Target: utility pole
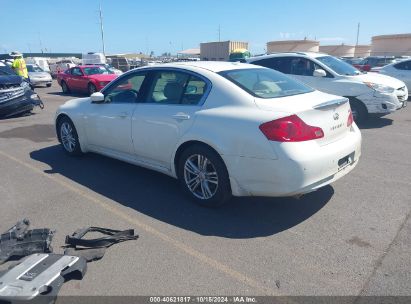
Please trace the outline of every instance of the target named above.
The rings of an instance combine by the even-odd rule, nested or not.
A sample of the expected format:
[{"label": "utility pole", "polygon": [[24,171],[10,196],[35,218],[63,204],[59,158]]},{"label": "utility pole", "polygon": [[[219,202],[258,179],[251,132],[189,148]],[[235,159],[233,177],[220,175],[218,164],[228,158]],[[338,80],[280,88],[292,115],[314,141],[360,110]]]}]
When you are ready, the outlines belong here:
[{"label": "utility pole", "polygon": [[102,13],[101,4],[100,2],[99,11],[100,23],[101,35],[103,51],[103,55],[105,56],[105,48],[104,37],[103,20]]},{"label": "utility pole", "polygon": [[218,32],[218,38],[219,40],[217,41],[221,42],[221,26],[219,23]]},{"label": "utility pole", "polygon": [[360,25],[360,23],[358,23],[357,31],[356,46],[358,46],[359,40]]}]

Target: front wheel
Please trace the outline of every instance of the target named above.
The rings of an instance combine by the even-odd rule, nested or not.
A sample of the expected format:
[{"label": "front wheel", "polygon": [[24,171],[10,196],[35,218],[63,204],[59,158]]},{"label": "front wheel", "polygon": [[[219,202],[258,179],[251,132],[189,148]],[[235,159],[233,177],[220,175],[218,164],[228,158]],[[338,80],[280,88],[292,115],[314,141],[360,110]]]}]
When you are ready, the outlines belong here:
[{"label": "front wheel", "polygon": [[78,155],[82,154],[80,146],[80,144],[77,132],[74,125],[71,120],[67,117],[64,117],[59,121],[58,126],[59,138],[63,147],[64,151],[70,155]]},{"label": "front wheel", "polygon": [[68,86],[65,81],[62,81],[61,84],[62,90],[64,94],[66,94],[70,92],[70,90]]},{"label": "front wheel", "polygon": [[95,85],[91,83],[88,85],[88,92],[90,96],[94,93],[97,92],[97,89]]},{"label": "front wheel", "polygon": [[193,199],[199,205],[207,207],[216,207],[224,204],[230,199],[232,194],[229,180],[229,176],[225,164],[219,155],[211,149],[205,146],[199,145],[188,147],[181,155],[178,168],[178,175],[180,184],[185,193]]},{"label": "front wheel", "polygon": [[350,99],[350,105],[354,121],[358,124],[366,121],[368,117],[368,113],[367,109],[364,104],[363,104],[359,101],[354,99]]}]

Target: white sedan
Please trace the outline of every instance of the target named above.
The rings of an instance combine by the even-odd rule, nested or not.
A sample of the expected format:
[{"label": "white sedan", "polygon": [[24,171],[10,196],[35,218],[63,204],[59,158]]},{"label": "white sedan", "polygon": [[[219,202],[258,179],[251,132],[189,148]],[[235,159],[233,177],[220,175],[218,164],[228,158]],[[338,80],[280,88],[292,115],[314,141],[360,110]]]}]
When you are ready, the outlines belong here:
[{"label": "white sedan", "polygon": [[221,62],[190,62],[140,68],[127,72],[90,97],[70,100],[58,109],[55,121],[58,138],[66,152],[73,155],[89,152],[95,152],[164,173],[178,179],[184,191],[200,205],[215,206],[224,203],[232,196],[297,196],[314,191],[346,175],[357,165],[361,152],[361,134],[353,119],[348,99],[316,91],[299,82],[273,70],[246,64]]}]

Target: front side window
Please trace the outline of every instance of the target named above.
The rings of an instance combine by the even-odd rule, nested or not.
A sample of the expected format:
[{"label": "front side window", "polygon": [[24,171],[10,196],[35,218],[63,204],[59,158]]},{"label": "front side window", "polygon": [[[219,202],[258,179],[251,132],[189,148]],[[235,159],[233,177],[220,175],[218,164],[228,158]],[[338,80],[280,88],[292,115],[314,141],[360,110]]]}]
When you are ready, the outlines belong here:
[{"label": "front side window", "polygon": [[154,74],[152,83],[147,95],[147,103],[166,104],[176,104],[195,105],[199,104],[207,90],[207,85],[205,81],[198,77],[187,73],[172,71],[162,71]]},{"label": "front side window", "polygon": [[275,98],[301,94],[312,92],[313,89],[303,84],[302,83],[276,71],[269,69],[247,69],[231,70],[218,73],[229,80],[250,94],[256,97],[268,99],[269,98]]},{"label": "front side window", "polygon": [[81,68],[73,68],[72,71],[72,75],[79,76],[83,76],[83,74],[81,70],[79,69]]},{"label": "front side window", "polygon": [[141,95],[142,85],[146,77],[146,73],[140,73],[138,74],[133,74],[123,77],[119,79],[111,85],[105,90],[103,92],[105,96],[105,103],[134,103],[138,102]]}]

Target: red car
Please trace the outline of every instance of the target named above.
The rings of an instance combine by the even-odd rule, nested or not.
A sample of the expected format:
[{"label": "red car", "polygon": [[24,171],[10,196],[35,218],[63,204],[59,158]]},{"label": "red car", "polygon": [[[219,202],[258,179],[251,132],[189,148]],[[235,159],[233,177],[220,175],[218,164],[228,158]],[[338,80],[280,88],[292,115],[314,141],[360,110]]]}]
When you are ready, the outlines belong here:
[{"label": "red car", "polygon": [[90,95],[101,90],[104,87],[118,76],[104,67],[105,66],[90,65],[85,66],[79,66],[73,67],[67,70],[63,73],[59,73],[57,76],[57,80],[62,89],[63,93],[68,93],[71,91],[75,91],[86,92]]}]

